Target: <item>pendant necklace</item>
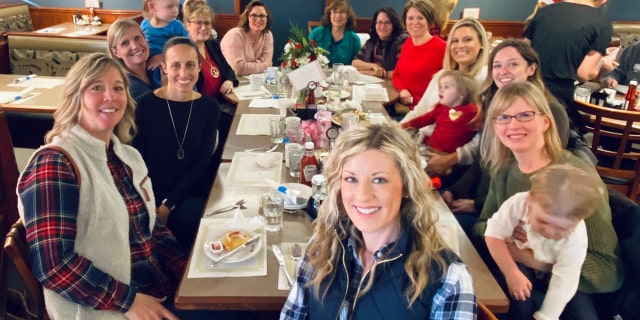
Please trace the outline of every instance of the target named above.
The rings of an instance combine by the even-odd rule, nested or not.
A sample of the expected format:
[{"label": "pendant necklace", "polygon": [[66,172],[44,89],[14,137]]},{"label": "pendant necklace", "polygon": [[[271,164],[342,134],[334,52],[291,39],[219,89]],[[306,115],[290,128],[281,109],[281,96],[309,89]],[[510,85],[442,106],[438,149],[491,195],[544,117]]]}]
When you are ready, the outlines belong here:
[{"label": "pendant necklace", "polygon": [[177,158],[180,160],[184,159],[185,153],[184,155],[183,145],[185,140],[189,125],[193,104],[193,100],[191,100],[191,103],[187,122],[183,136],[181,142],[178,137],[177,131],[170,107],[168,99],[165,99],[166,101],[171,120],[175,135],[176,139],[178,143]]},{"label": "pendant necklace", "polygon": [[207,57],[208,55],[210,57],[207,53],[207,55],[206,54],[203,60],[208,66],[209,64],[211,76],[215,79],[216,79],[219,77],[220,73],[219,74],[219,69],[215,67],[208,61]]}]

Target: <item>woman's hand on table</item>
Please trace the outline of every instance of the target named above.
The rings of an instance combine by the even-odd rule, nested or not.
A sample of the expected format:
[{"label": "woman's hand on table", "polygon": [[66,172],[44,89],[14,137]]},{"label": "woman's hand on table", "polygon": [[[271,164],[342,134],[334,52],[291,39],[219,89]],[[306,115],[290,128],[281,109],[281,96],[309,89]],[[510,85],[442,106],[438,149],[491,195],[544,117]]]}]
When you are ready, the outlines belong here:
[{"label": "woman's hand on table", "polygon": [[220,92],[222,94],[229,94],[232,92],[233,88],[233,82],[229,80],[225,80],[227,81],[224,81],[220,87],[219,93]]},{"label": "woman's hand on table", "polygon": [[458,163],[457,153],[454,152],[446,155],[441,155],[433,153],[427,155],[428,160],[427,171],[429,175],[434,176],[443,175],[449,170],[456,164]]},{"label": "woman's hand on table", "polygon": [[454,195],[449,191],[445,191],[442,195],[443,199],[452,212],[453,213],[475,213],[474,200],[470,199],[454,199]]},{"label": "woman's hand on table", "polygon": [[174,320],[178,320],[178,318],[163,306],[161,303],[165,301],[166,297],[160,299],[141,293],[136,293],[133,303],[129,310],[124,315],[130,320],[160,320],[165,319]]},{"label": "woman's hand on table", "polygon": [[413,103],[413,97],[411,93],[406,89],[402,89],[399,94],[400,98],[402,104],[407,105],[412,105]]}]

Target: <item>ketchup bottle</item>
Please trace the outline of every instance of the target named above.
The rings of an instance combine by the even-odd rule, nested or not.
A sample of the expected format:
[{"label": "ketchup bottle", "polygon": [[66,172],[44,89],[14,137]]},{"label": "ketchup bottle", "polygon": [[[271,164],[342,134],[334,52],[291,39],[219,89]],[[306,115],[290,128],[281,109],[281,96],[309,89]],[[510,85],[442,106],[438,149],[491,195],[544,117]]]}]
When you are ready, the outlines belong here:
[{"label": "ketchup bottle", "polygon": [[314,147],[315,147],[313,142],[305,142],[305,152],[303,157],[300,162],[300,183],[311,187],[312,181],[313,176],[317,174],[318,170],[318,161],[314,153]]},{"label": "ketchup bottle", "polygon": [[622,109],[625,110],[632,110],[635,108],[636,104],[636,93],[637,81],[633,80],[632,79],[629,83],[628,90],[625,96],[625,99],[624,104]]}]

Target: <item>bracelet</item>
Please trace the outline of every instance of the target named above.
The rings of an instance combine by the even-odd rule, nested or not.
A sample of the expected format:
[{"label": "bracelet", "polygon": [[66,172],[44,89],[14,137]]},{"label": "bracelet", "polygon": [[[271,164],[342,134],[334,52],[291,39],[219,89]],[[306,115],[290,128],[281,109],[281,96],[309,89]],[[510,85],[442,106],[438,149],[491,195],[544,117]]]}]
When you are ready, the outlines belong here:
[{"label": "bracelet", "polygon": [[165,198],[162,202],[162,204],[166,206],[169,210],[170,212],[174,210],[175,208],[175,204],[167,199]]}]

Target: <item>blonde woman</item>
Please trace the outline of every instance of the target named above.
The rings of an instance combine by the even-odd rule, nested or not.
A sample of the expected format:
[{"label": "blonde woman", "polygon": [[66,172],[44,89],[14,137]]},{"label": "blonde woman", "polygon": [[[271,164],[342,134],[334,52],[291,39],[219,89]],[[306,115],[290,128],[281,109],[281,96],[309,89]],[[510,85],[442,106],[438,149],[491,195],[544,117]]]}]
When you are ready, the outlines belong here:
[{"label": "blonde woman", "polygon": [[129,93],[129,82],[120,64],[103,53],[94,53],[79,60],[67,74],[62,105],[54,114],[55,126],[46,136],[46,145],[37,150],[19,179],[18,186],[20,215],[25,224],[33,272],[43,286],[46,308],[51,319],[137,319],[144,317],[151,319],[178,319],[161,303],[174,300],[168,296],[170,287],[178,284],[169,279],[177,279],[184,271],[187,258],[167,228],[157,222],[153,190],[144,161],[136,150],[126,144],[130,142],[135,128],[134,120],[135,104]]},{"label": "blonde woman", "polygon": [[321,207],[313,236],[288,299],[281,313],[281,319],[337,318],[346,319],[356,318],[363,319],[378,318],[382,315],[400,319],[476,319],[475,297],[469,272],[457,256],[446,247],[436,230],[437,213],[433,209],[435,201],[426,175],[422,169],[420,155],[411,138],[396,124],[360,126],[348,135],[341,135],[324,171],[329,183],[329,195]]},{"label": "blonde woman", "polygon": [[[483,238],[487,226],[487,222],[507,199],[519,192],[531,190],[531,176],[541,169],[553,164],[568,164],[594,176],[598,175],[592,165],[563,150],[554,118],[545,95],[541,88],[528,81],[510,83],[500,89],[493,98],[486,114],[481,143],[482,164],[489,169],[492,178],[487,197],[480,216],[474,227],[474,232],[478,240]],[[587,254],[582,268],[578,290],[571,302],[566,305],[562,318],[569,317],[573,319],[597,319],[597,313],[594,309],[591,294],[613,292],[619,289],[623,280],[617,237],[612,225],[607,193],[605,191],[600,197],[593,214],[584,220],[586,225],[588,240]],[[534,258],[532,252],[510,244],[510,251],[515,261],[531,268],[545,270]],[[521,242],[527,242],[526,235],[521,228],[512,235]],[[476,242],[476,246],[482,245],[483,241]]]},{"label": "blonde woman", "polygon": [[[473,18],[463,18],[456,23],[452,28],[446,43],[446,53],[443,63],[443,69],[434,75],[424,94],[414,109],[407,114],[400,122],[404,123],[428,112],[432,110],[439,99],[438,88],[438,79],[441,73],[448,70],[458,70],[472,76],[480,84],[486,79],[487,73],[487,64],[490,51],[489,47],[488,37],[482,24],[477,20]],[[422,133],[429,136],[433,130],[433,126],[431,126]]]}]

